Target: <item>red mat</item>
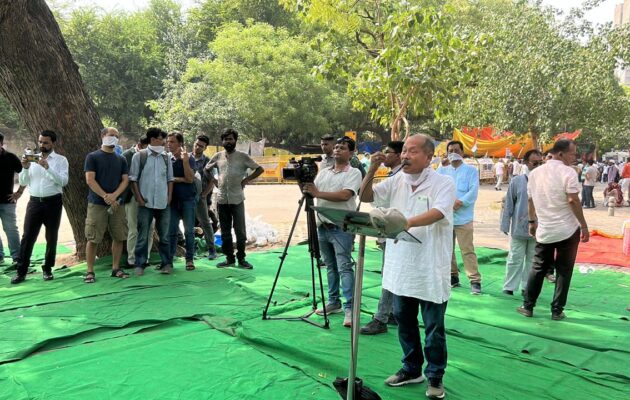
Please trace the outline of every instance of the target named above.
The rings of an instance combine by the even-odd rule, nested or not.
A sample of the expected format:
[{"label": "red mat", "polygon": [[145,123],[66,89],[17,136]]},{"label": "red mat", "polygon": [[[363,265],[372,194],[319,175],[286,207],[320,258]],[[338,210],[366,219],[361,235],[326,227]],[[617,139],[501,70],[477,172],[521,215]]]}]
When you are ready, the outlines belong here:
[{"label": "red mat", "polygon": [[623,239],[609,238],[595,234],[592,234],[588,243],[580,243],[577,256],[576,262],[581,263],[603,264],[612,265],[630,268],[630,256],[624,255],[622,251]]}]

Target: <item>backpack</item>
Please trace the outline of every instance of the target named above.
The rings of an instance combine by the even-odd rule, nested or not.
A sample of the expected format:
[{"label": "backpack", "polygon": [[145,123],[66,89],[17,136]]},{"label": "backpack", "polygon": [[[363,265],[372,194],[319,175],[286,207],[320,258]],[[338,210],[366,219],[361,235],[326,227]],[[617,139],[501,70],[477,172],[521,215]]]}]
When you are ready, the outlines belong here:
[{"label": "backpack", "polygon": [[[139,155],[140,153],[140,166],[137,179],[137,182],[141,181],[140,180],[143,169],[145,167],[148,157],[149,153],[149,149],[143,149],[138,152]],[[161,154],[161,155],[165,163],[165,165],[168,171],[168,166],[170,161],[168,155],[164,153]]]}]

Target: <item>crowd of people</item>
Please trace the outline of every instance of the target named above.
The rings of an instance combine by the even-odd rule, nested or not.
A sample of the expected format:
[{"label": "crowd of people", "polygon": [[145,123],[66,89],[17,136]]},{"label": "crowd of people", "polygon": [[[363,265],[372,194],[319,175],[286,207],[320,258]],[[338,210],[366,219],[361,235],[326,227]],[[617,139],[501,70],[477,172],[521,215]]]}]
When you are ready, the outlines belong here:
[{"label": "crowd of people", "polygon": [[[581,204],[583,208],[595,208],[596,204],[593,195],[594,188],[598,182],[606,185],[603,192],[604,200],[601,205],[608,207],[610,202],[616,207],[630,205],[630,156],[624,161],[606,160],[596,161],[592,158],[582,162],[575,161],[570,165],[578,175],[578,180],[581,185]],[[529,168],[525,158],[521,160],[510,157],[510,159],[498,159],[493,168],[496,179],[495,190],[502,190],[503,184],[509,184],[514,177],[528,174]],[[546,159],[551,159],[549,153],[542,155]]]},{"label": "crowd of people", "polygon": [[[406,219],[406,234],[395,239],[381,239],[378,243],[383,252],[382,269],[382,291],[374,318],[359,331],[365,335],[386,333],[389,326],[396,326],[403,355],[401,369],[384,381],[392,387],[428,381],[427,396],[436,400],[445,397],[443,378],[448,361],[444,317],[452,289],[461,287],[454,243],[458,242],[472,295],[482,294],[482,279],[474,246],[474,211],[479,189],[479,171],[464,162],[464,144],[455,140],[447,144],[448,162],[432,169],[435,149],[433,138],[422,134],[388,143],[383,152],[375,152],[363,172],[356,166],[355,141],[348,137],[322,136],[323,159],[315,182],[302,184],[302,191],[315,199],[318,205],[350,211],[357,210],[357,200],[400,211]],[[151,127],[132,149],[116,155],[119,132],[112,127],[101,131],[102,147],[85,157],[85,178],[89,188],[85,232],[88,243],[86,284],[95,282],[94,264],[96,249],[107,229],[112,239],[112,278],[129,277],[120,264],[126,241],[129,262],[140,277],[146,269],[154,228],[157,234],[161,273],[172,274],[180,222],[184,225],[186,271],[195,269],[193,229],[197,220],[206,236],[208,259],[217,259],[212,222],[208,212],[208,195],[216,185],[224,260],[217,267],[254,268],[245,258],[245,216],[243,188],[264,171],[250,156],[235,149],[239,133],[229,128],[220,135],[224,150],[208,158],[203,153],[210,140],[206,135],[197,136],[192,152],[187,152],[182,134]],[[500,229],[511,238],[503,292],[509,296],[521,289],[524,301],[516,311],[526,317],[532,317],[544,281],[555,270],[555,284],[550,319],[562,321],[579,241],[589,241],[589,230],[581,208],[593,204],[580,198],[580,176],[573,167],[577,153],[574,141],[563,139],[556,142],[546,158],[538,149],[527,152],[517,168],[513,166],[502,213]],[[55,152],[56,133],[43,130],[38,139],[40,154],[20,158],[4,150],[0,154],[2,199],[0,209],[17,273],[11,282],[15,284],[25,281],[33,246],[42,225],[46,226],[46,257],[42,268],[44,280],[51,280],[62,206],[61,194],[68,181],[68,161]],[[327,272],[328,300],[315,314],[344,313],[343,326],[351,327],[354,283],[353,235],[320,214],[317,218],[318,242]],[[15,224],[15,205],[28,185],[30,196],[21,242]],[[381,164],[391,169],[388,177],[378,182],[374,178]],[[583,180],[587,187],[598,177],[589,171],[594,164],[589,162]],[[13,193],[13,173],[19,173],[19,190]],[[422,347],[418,317],[423,319],[425,343]],[[236,235],[236,256],[231,233],[232,227]],[[629,162],[620,173],[630,172]],[[501,190],[502,178],[495,187]]]},{"label": "crowd of people", "polygon": [[[173,273],[173,260],[176,255],[181,222],[184,228],[185,270],[194,270],[195,243],[194,230],[198,222],[206,239],[208,260],[218,258],[214,243],[214,231],[209,209],[210,193],[217,186],[217,208],[221,229],[222,251],[226,259],[216,265],[220,268],[233,267],[252,269],[252,264],[247,261],[245,252],[246,234],[243,188],[262,173],[263,169],[248,154],[235,150],[239,132],[228,128],[220,135],[224,149],[209,159],[203,154],[211,140],[205,135],[197,135],[192,152],[188,152],[184,144],[184,135],[179,132],[168,133],[159,128],[149,128],[133,147],[120,154],[115,151],[120,135],[116,128],[104,128],[101,133],[101,148],[86,155],[84,169],[86,182],[88,186],[85,228],[87,273],[84,278],[84,283],[94,283],[96,279],[94,268],[97,248],[108,231],[111,238],[112,278],[130,277],[123,267],[134,268],[135,274],[141,276],[148,265],[155,230],[157,235],[160,264],[156,267],[165,275]],[[38,137],[39,153],[27,152],[21,159],[4,149],[0,150],[0,183],[1,187],[0,214],[9,243],[10,252],[17,271],[10,283],[19,284],[26,280],[34,245],[42,226],[46,229],[46,252],[42,271],[44,280],[54,280],[52,269],[55,263],[57,240],[62,211],[62,193],[69,180],[68,160],[54,150],[58,134],[45,129]],[[21,240],[16,222],[16,204],[27,186],[30,194]],[[19,175],[19,189],[14,192],[14,175]],[[123,266],[122,259],[125,241],[127,245],[127,259]],[[233,227],[236,234],[236,258],[231,232]],[[4,261],[4,250],[0,242],[0,261]],[[4,145],[4,137],[0,134],[0,144]]]}]

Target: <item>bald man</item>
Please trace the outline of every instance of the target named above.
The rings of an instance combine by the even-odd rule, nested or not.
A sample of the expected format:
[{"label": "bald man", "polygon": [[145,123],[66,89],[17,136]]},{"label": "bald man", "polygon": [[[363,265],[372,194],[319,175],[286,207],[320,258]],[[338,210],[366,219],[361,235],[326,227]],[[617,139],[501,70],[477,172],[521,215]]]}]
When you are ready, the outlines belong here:
[{"label": "bald man", "polygon": [[112,270],[111,277],[120,278],[126,278],[130,276],[120,268],[120,261],[124,242],[127,237],[127,224],[125,212],[121,197],[128,184],[128,167],[125,157],[115,154],[115,149],[119,139],[119,132],[113,127],[102,129],[101,134],[102,145],[100,149],[87,155],[84,166],[86,181],[89,187],[87,216],[85,225],[87,274],[84,279],[84,283],[93,283],[95,279],[94,267],[96,247],[102,240],[107,229],[112,239]]}]

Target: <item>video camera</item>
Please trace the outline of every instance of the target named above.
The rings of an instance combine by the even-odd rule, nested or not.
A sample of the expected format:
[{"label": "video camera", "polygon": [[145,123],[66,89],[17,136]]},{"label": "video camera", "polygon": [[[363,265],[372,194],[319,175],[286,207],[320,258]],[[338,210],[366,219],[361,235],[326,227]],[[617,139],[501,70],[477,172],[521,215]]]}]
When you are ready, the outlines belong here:
[{"label": "video camera", "polygon": [[41,158],[41,154],[37,154],[33,152],[30,148],[26,148],[23,157],[23,159],[28,162],[39,162],[39,161]]},{"label": "video camera", "polygon": [[318,173],[318,168],[316,162],[322,161],[322,157],[311,158],[313,157],[302,157],[299,161],[294,158],[289,160],[289,166],[282,169],[282,178],[288,180],[297,180],[299,184],[308,183],[313,183]]}]

